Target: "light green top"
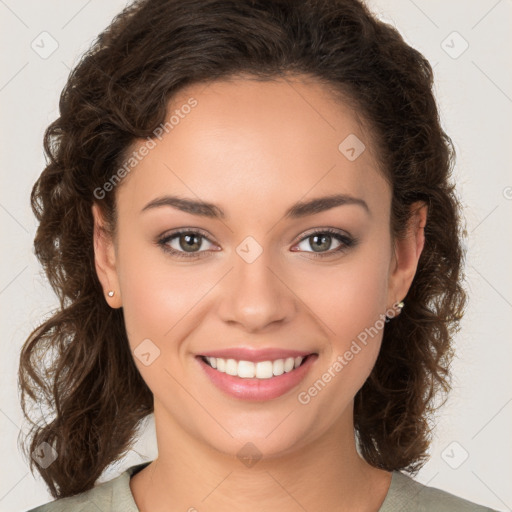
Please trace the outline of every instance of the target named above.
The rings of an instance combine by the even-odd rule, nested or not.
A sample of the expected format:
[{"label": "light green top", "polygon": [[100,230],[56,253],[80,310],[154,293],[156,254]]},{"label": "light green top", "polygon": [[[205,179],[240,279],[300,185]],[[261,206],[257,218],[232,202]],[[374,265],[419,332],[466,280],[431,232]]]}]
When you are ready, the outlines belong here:
[{"label": "light green top", "polygon": [[[378,512],[486,512],[498,512],[492,509],[468,501],[436,488],[425,486],[405,474],[398,471],[393,471],[391,483],[384,501]],[[99,484],[87,491],[71,497],[60,499],[27,511],[28,512],[140,512],[135,503],[129,484],[131,476],[151,463],[145,461],[144,463],[132,466],[112,480]]]}]

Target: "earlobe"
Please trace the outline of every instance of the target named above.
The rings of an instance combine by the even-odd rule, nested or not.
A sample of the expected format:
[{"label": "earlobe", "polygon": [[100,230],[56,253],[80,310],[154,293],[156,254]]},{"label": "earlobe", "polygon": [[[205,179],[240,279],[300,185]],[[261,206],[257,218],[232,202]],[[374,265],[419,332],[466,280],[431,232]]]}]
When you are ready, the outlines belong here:
[{"label": "earlobe", "polygon": [[105,228],[104,220],[98,205],[94,202],[92,209],[94,224],[93,241],[96,273],[103,289],[105,299],[111,308],[118,308],[122,306],[116,266],[115,250],[113,242]]}]

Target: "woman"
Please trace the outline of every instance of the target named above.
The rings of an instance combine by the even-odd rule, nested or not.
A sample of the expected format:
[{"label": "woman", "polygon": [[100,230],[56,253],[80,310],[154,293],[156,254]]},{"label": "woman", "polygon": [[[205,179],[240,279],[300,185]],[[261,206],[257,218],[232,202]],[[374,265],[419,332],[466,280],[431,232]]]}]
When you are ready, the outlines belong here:
[{"label": "woman", "polygon": [[[490,510],[412,479],[425,461],[431,434],[428,421],[438,394],[448,392],[452,339],[464,312],[460,210],[450,178],[454,146],[440,126],[429,63],[390,26],[379,21],[357,0],[189,0],[144,0],[131,4],[114,20],[70,76],[60,101],[60,117],[46,130],[45,147],[50,161],[32,190],[32,206],[40,223],[35,242],[37,255],[62,303],[59,311],[31,334],[21,353],[20,382],[25,415],[29,399],[54,409],[54,419],[35,426],[25,451],[57,500],[34,510],[168,511],[173,510],[313,511]],[[154,411],[158,459],[130,468],[114,480],[93,486],[103,470],[130,450],[138,424]],[[53,360],[34,358],[44,350],[53,350]]]}]

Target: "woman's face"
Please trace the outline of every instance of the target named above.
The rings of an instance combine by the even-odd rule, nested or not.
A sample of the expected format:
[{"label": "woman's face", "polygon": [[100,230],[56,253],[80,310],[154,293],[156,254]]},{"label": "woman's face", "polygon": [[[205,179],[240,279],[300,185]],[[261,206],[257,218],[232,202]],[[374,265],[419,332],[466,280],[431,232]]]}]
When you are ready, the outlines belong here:
[{"label": "woman's face", "polygon": [[[399,242],[394,250],[390,232],[391,191],[373,159],[371,143],[354,116],[318,83],[292,80],[262,82],[242,79],[189,86],[174,98],[167,126],[152,143],[142,140],[133,149],[139,162],[112,193],[117,194],[118,228],[115,246],[97,240],[97,269],[105,290],[117,290],[109,304],[122,308],[135,364],[154,395],[158,435],[189,436],[222,452],[235,454],[250,441],[258,453],[269,456],[300,449],[333,429],[352,428],[352,400],[370,373],[380,349],[385,315],[393,316],[392,305],[406,296],[421,249],[417,241]],[[299,368],[269,378],[284,371],[282,361],[297,354],[310,355]],[[207,365],[200,355],[225,355],[227,373]],[[238,370],[256,373],[263,378],[228,375]],[[311,200],[340,195],[336,201],[313,204]],[[228,349],[247,349],[246,353],[226,354]],[[176,236],[177,229],[190,233]]]}]

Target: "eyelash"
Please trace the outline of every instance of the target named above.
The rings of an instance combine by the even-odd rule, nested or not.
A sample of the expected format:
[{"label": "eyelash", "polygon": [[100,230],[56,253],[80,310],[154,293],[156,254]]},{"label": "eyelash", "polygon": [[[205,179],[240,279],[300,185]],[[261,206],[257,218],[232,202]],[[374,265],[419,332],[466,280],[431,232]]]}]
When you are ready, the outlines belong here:
[{"label": "eyelash", "polygon": [[[327,234],[338,240],[341,244],[338,248],[328,251],[320,253],[316,253],[313,251],[305,251],[312,254],[314,258],[322,258],[330,256],[334,254],[341,253],[357,244],[358,239],[347,236],[332,228],[327,228],[310,232],[303,236],[295,245],[299,244],[305,240],[315,235]],[[188,259],[205,257],[200,255],[206,251],[191,253],[187,253],[183,251],[178,251],[168,246],[168,242],[182,234],[199,235],[203,238],[211,242],[206,234],[200,230],[196,229],[182,229],[177,230],[158,239],[157,244],[161,247],[163,251],[177,257]]]}]

